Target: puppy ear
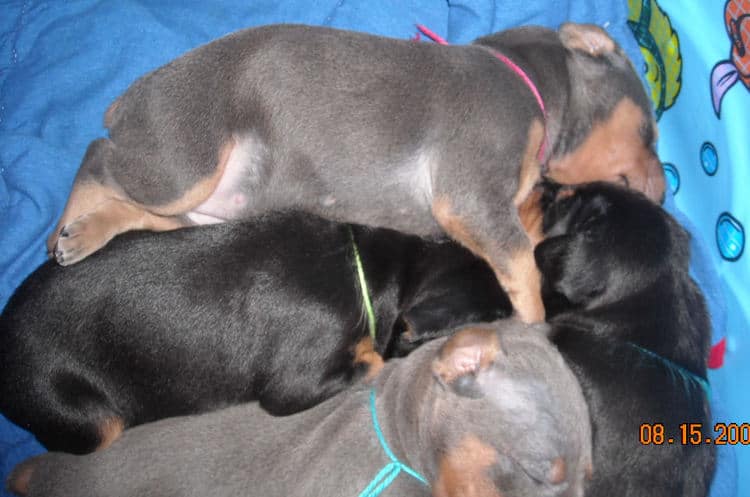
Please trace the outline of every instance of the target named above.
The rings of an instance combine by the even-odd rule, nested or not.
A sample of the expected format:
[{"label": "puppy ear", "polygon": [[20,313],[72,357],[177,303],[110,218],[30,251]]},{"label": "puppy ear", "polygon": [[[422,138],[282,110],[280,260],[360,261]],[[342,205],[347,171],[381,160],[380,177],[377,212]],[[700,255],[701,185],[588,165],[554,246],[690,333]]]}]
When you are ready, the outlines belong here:
[{"label": "puppy ear", "polygon": [[433,373],[438,380],[459,395],[474,398],[478,398],[484,395],[476,383],[477,374],[491,365],[501,351],[499,338],[495,330],[489,327],[473,327],[459,331],[444,343],[432,366]]},{"label": "puppy ear", "polygon": [[559,35],[561,41],[564,46],[569,49],[582,51],[593,56],[598,56],[615,51],[616,45],[613,39],[609,36],[605,30],[595,25],[591,24],[564,23],[560,28]]}]

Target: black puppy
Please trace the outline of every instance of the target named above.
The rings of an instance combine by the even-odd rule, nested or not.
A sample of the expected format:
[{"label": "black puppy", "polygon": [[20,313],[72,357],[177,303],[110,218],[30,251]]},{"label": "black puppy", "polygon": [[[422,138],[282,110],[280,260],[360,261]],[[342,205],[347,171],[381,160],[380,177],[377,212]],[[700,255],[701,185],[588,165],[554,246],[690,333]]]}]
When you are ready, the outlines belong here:
[{"label": "black puppy", "polygon": [[[171,416],[201,412],[254,399],[272,414],[289,414],[317,404],[383,364],[380,356],[402,355],[443,328],[509,316],[512,307],[487,265],[456,244],[432,242],[386,230],[336,224],[313,216],[290,213],[264,216],[247,223],[219,225],[156,234],[143,232],[124,235],[83,263],[66,268],[50,262],[42,266],[18,289],[0,318],[0,410],[13,421],[32,431],[47,448],[80,454],[108,445],[127,427]],[[374,313],[376,329],[374,345],[370,338],[362,290],[358,278],[355,252],[359,255]]]},{"label": "black puppy", "polygon": [[[593,429],[594,473],[586,495],[630,497],[650,496],[706,496],[714,468],[714,449],[704,441],[713,436],[707,394],[706,367],[710,338],[710,323],[703,297],[689,274],[689,236],[669,214],[639,194],[601,183],[577,188],[570,196],[561,196],[545,210],[544,227],[547,238],[536,247],[535,256],[543,277],[543,298],[555,342],[579,380],[589,406]],[[701,428],[700,439],[682,440],[682,431],[689,432],[692,426]]]}]

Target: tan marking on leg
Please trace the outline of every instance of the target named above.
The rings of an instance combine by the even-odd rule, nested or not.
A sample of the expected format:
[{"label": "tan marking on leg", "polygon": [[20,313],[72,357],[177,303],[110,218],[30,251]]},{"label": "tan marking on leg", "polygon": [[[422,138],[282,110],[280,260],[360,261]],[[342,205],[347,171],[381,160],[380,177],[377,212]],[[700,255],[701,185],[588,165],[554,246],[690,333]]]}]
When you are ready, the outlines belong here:
[{"label": "tan marking on leg", "polygon": [[534,120],[529,129],[526,149],[522,161],[519,182],[519,187],[513,201],[518,210],[518,214],[525,231],[533,247],[543,239],[542,228],[542,215],[540,202],[541,196],[541,191],[534,188],[539,182],[541,177],[538,156],[538,151],[544,139],[544,127],[538,120]]},{"label": "tan marking on leg", "polygon": [[230,138],[220,149],[216,170],[211,175],[199,181],[192,187],[180,198],[167,204],[159,206],[148,207],[148,210],[156,214],[164,216],[172,216],[185,214],[194,208],[205,202],[216,189],[224,173],[232,151],[236,144],[235,138]]},{"label": "tan marking on leg", "polygon": [[366,336],[355,345],[354,354],[354,364],[364,364],[369,367],[364,381],[370,381],[376,377],[382,369],[384,365],[383,357],[375,350],[374,342],[370,336]]},{"label": "tan marking on leg", "polygon": [[545,313],[541,297],[541,275],[535,263],[531,242],[509,254],[503,253],[502,249],[495,247],[486,247],[472,235],[471,230],[466,227],[466,223],[461,217],[454,214],[450,201],[444,197],[438,197],[433,203],[433,215],[448,235],[466,247],[476,255],[489,263],[501,285],[508,295],[519,319],[527,323],[539,322],[544,320]]},{"label": "tan marking on leg", "polygon": [[107,448],[122,435],[124,428],[124,424],[121,418],[115,417],[105,419],[99,426],[99,433],[101,442],[100,443],[96,450],[102,450]]},{"label": "tan marking on leg", "polygon": [[543,124],[539,121],[535,119],[531,124],[528,131],[527,144],[522,160],[519,178],[519,185],[513,200],[514,206],[519,207],[525,200],[539,181],[541,176],[540,171],[541,166],[538,159],[538,153],[545,137],[545,130]]},{"label": "tan marking on leg", "polygon": [[540,243],[544,237],[543,232],[543,214],[541,206],[541,198],[543,193],[541,189],[537,188],[532,191],[518,208],[518,212],[519,218],[533,247]]},{"label": "tan marking on leg", "polygon": [[512,254],[508,261],[508,270],[504,272],[496,272],[496,276],[507,293],[520,320],[526,323],[531,323],[544,321],[545,311],[541,296],[541,275],[535,261],[532,248],[520,250]]},{"label": "tan marking on leg", "polygon": [[484,250],[481,244],[475,238],[465,224],[462,218],[456,215],[453,211],[453,206],[449,198],[443,197],[439,197],[434,200],[432,207],[433,216],[449,236],[463,245],[472,252],[480,257],[488,260],[484,255]]},{"label": "tan marking on leg", "polygon": [[450,449],[439,460],[438,475],[433,487],[433,497],[502,497],[501,493],[487,473],[488,469],[497,462],[497,452],[474,435],[468,435],[455,447]]},{"label": "tan marking on leg", "polygon": [[651,148],[644,144],[641,134],[641,127],[646,123],[653,126],[653,121],[645,115],[642,109],[629,98],[623,98],[615,107],[608,119],[595,125],[583,143],[570,153],[559,159],[550,161],[548,177],[559,183],[572,185],[597,181],[604,181],[625,184],[625,177],[629,187],[645,194],[654,201],[660,201],[663,196],[666,184],[660,161]]},{"label": "tan marking on leg", "polygon": [[76,181],[67,202],[62,215],[55,229],[50,235],[47,241],[48,252],[53,253],[60,233],[64,226],[73,220],[83,216],[84,214],[96,211],[100,205],[112,199],[121,199],[122,195],[114,190],[99,183],[91,182],[82,182]]},{"label": "tan marking on leg", "polygon": [[[545,136],[544,126],[540,121],[534,120],[529,127],[527,139],[527,145],[521,163],[519,178],[519,186],[513,200],[513,204],[518,208],[527,203],[528,196],[532,194],[534,187],[541,179],[540,166],[537,155]],[[440,196],[433,204],[433,214],[437,221],[446,231],[450,235],[463,244],[473,252],[481,257],[482,248],[477,240],[472,236],[460,217],[455,215],[450,200]],[[530,211],[533,204],[528,204],[526,209]],[[534,239],[526,230],[530,240]]]},{"label": "tan marking on leg", "polygon": [[[222,147],[217,168],[212,175],[199,181],[179,199],[161,206],[146,206],[129,199],[125,193],[114,188],[92,181],[76,181],[57,227],[47,240],[47,249],[57,257],[60,263],[66,265],[78,262],[103,246],[116,235],[130,230],[141,229],[156,231],[165,231],[187,226],[186,220],[175,217],[186,213],[207,199],[219,183],[234,145],[234,140],[230,140]],[[63,231],[67,233],[67,237],[60,236]]]},{"label": "tan marking on leg", "polygon": [[166,231],[183,227],[187,224],[181,218],[159,216],[145,210],[140,206],[122,200],[110,199],[97,205],[94,211],[84,214],[64,226],[53,253],[61,265],[69,265],[78,262],[102,247],[115,236],[126,231],[137,230]]}]

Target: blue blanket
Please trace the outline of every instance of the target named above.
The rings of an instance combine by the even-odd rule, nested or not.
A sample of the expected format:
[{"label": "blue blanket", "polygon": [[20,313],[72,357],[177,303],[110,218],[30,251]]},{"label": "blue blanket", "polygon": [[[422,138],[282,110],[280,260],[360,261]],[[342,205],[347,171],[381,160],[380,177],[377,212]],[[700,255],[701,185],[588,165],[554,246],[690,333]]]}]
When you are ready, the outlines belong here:
[{"label": "blue blanket", "polygon": [[[464,0],[448,1],[426,0],[319,0],[313,3],[301,0],[207,1],[190,0],[153,2],[80,0],[58,1],[0,1],[0,249],[0,309],[21,281],[45,259],[44,241],[60,215],[87,143],[105,134],[102,124],[103,111],[134,79],[194,47],[240,28],[280,22],[294,22],[347,28],[399,38],[415,37],[415,23],[423,23],[455,44],[519,24],[540,24],[556,28],[563,21],[591,22],[606,27],[644,72],[644,81],[650,84],[661,127],[660,149],[674,194],[668,205],[695,234],[693,271],[709,299],[716,335],[714,365],[723,367],[712,372],[715,418],[722,421],[747,421],[749,410],[739,378],[746,378],[750,362],[743,366],[741,356],[750,354],[746,313],[741,304],[748,297],[740,281],[747,281],[750,269],[742,251],[748,204],[741,189],[747,181],[748,149],[746,145],[748,94],[742,64],[733,60],[731,40],[724,29],[723,6],[686,7],[675,0],[661,0],[663,11],[653,0],[613,2],[606,0]],[[19,461],[43,450],[28,433],[0,417],[0,479]],[[714,496],[737,496],[737,449],[722,447],[719,472],[712,491]],[[738,460],[750,461],[745,450]],[[712,68],[722,62],[713,75]]]}]

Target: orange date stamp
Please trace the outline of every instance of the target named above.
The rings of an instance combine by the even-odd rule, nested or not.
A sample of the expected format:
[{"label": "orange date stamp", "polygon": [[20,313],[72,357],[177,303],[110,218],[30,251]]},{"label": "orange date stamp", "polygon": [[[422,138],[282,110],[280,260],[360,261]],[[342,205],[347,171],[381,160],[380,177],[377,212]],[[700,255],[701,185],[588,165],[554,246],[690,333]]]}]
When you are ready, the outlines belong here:
[{"label": "orange date stamp", "polygon": [[668,433],[667,429],[663,423],[642,423],[639,429],[639,442],[643,445],[670,445],[674,444],[685,445],[750,445],[750,423],[715,423],[713,431],[708,434],[709,430],[700,423],[682,423],[678,425],[678,430],[674,433]]}]

